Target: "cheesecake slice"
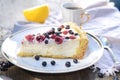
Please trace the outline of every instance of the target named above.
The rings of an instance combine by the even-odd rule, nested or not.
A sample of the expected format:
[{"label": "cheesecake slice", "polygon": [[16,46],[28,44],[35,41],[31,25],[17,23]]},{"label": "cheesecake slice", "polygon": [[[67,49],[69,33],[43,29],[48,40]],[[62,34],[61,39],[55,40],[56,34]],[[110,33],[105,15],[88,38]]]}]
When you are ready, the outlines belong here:
[{"label": "cheesecake slice", "polygon": [[18,56],[23,57],[31,57],[37,55],[39,55],[43,57],[58,58],[67,58],[78,59],[82,59],[86,51],[88,44],[88,39],[86,33],[75,24],[71,22],[69,22],[57,27],[58,28],[52,28],[44,33],[32,34],[25,35],[25,36],[21,42],[20,51],[18,52]]}]

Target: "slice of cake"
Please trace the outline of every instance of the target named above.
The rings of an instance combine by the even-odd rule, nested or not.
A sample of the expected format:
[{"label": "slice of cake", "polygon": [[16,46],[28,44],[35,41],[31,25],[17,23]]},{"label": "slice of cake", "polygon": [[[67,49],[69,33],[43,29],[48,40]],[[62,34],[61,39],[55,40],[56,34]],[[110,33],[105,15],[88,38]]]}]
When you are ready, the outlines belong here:
[{"label": "slice of cake", "polygon": [[18,56],[25,57],[30,57],[35,55],[39,55],[43,57],[58,58],[68,58],[79,59],[83,58],[85,52],[88,45],[88,41],[86,33],[82,30],[78,26],[73,23],[69,22],[70,23],[66,23],[56,28],[50,28],[52,29],[44,33],[33,34],[29,34],[25,36],[23,40],[21,42],[20,50],[18,54]]}]

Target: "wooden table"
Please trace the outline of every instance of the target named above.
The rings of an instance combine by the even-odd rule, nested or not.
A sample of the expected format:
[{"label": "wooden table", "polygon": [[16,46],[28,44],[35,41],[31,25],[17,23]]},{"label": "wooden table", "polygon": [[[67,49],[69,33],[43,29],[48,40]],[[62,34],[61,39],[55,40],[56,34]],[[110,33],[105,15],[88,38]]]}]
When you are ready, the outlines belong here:
[{"label": "wooden table", "polygon": [[[69,73],[55,74],[47,74],[31,72],[26,70],[24,70],[18,67],[14,66],[12,66],[12,67],[8,69],[9,70],[4,72],[0,71],[0,74],[0,80],[2,80],[1,78],[3,78],[3,80],[108,80],[112,80],[112,77],[98,78],[97,76],[97,72],[93,72],[93,70],[89,68],[88,68],[81,70]],[[31,7],[42,4],[43,3],[48,3],[53,5],[49,6],[53,9],[55,9],[57,5],[59,5],[63,2],[66,1],[72,1],[70,0],[62,0],[62,2],[61,1],[57,0],[59,1],[53,0],[42,0],[44,1],[38,0],[24,0],[26,1],[20,0],[0,0],[0,27],[4,27],[5,29],[3,30],[7,30],[8,28],[9,33],[7,33],[8,35],[13,28],[15,22],[21,20],[19,21],[24,20],[25,20],[22,12],[23,10],[23,9]],[[0,56],[0,60],[5,60],[1,55]],[[7,38],[7,36],[5,33],[4,36],[5,34]],[[10,79],[6,78],[9,77]],[[0,33],[0,34],[4,34],[2,33]],[[4,37],[3,41],[5,39]],[[1,42],[0,44],[1,46]],[[120,76],[119,77],[120,79]]]}]

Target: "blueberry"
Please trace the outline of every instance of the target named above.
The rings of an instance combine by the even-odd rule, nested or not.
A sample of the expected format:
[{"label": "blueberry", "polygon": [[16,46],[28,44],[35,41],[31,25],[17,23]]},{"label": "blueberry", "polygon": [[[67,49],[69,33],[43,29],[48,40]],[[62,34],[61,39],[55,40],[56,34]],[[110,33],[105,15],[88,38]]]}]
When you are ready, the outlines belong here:
[{"label": "blueberry", "polygon": [[49,36],[50,35],[55,33],[55,29],[53,28],[49,31],[48,32]]},{"label": "blueberry", "polygon": [[70,26],[68,25],[66,25],[65,29],[70,29]]},{"label": "blueberry", "polygon": [[66,67],[70,67],[71,65],[71,64],[68,60],[65,64]]},{"label": "blueberry", "polygon": [[77,33],[73,34],[76,36],[79,34]]},{"label": "blueberry", "polygon": [[43,61],[42,64],[42,66],[45,66],[43,67],[47,66],[47,62]]},{"label": "blueberry", "polygon": [[13,66],[13,64],[8,61],[0,61],[0,70],[3,71],[7,71],[9,67]]},{"label": "blueberry", "polygon": [[71,34],[73,34],[75,33],[71,30],[67,31]]},{"label": "blueberry", "polygon": [[5,61],[0,61],[0,65],[2,65],[4,62]]},{"label": "blueberry", "polygon": [[54,28],[51,29],[51,30],[47,32],[49,35],[56,33],[55,32]]},{"label": "blueberry", "polygon": [[43,34],[45,37],[50,35],[47,33],[43,33]]},{"label": "blueberry", "polygon": [[7,61],[6,62],[9,66],[10,67],[14,65],[10,62],[8,61]]},{"label": "blueberry", "polygon": [[104,74],[99,72],[98,75],[99,78],[103,78],[104,76]]},{"label": "blueberry", "polygon": [[48,44],[48,40],[45,40],[45,44]]},{"label": "blueberry", "polygon": [[57,28],[58,31],[61,31],[61,28]]},{"label": "blueberry", "polygon": [[75,63],[78,63],[78,60],[77,59],[73,59],[74,64]]},{"label": "blueberry", "polygon": [[55,32],[55,33],[58,37],[61,33],[62,32]]},{"label": "blueberry", "polygon": [[55,61],[53,59],[51,62],[51,65],[55,65]]},{"label": "blueberry", "polygon": [[44,36],[49,39],[50,38],[48,33],[44,33]]},{"label": "blueberry", "polygon": [[35,36],[35,34],[32,35]]},{"label": "blueberry", "polygon": [[39,54],[38,56],[37,54],[34,58],[36,59],[34,60],[39,60],[40,58]]},{"label": "blueberry", "polygon": [[50,31],[49,30],[48,35],[52,34],[52,31]]},{"label": "blueberry", "polygon": [[54,31],[55,31],[55,28],[50,29]]},{"label": "blueberry", "polygon": [[0,66],[4,68],[9,68],[9,64],[5,62]]},{"label": "blueberry", "polygon": [[56,31],[52,30],[48,33],[50,34],[54,34],[55,32]]},{"label": "blueberry", "polygon": [[91,65],[90,68],[94,68],[94,65]]},{"label": "blueberry", "polygon": [[69,37],[65,37],[65,39],[69,39]]}]

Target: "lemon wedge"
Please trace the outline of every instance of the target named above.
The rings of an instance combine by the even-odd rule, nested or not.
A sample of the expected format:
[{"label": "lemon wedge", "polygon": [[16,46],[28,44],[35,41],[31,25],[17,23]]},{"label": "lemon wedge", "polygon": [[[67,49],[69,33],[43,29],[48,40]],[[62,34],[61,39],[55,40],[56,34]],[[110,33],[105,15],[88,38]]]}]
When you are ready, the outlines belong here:
[{"label": "lemon wedge", "polygon": [[48,17],[49,13],[49,9],[48,5],[43,5],[39,6],[27,9],[24,10],[23,13],[25,17],[28,21],[33,22],[44,23],[45,21]]}]

